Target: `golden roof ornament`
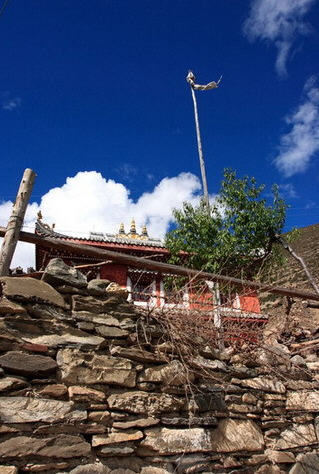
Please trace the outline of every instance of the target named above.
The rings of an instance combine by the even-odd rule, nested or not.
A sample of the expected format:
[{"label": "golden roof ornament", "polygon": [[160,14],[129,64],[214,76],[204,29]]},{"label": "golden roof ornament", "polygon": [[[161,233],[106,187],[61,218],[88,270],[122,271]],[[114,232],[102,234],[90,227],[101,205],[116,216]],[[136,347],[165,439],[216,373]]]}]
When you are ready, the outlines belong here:
[{"label": "golden roof ornament", "polygon": [[142,228],[142,232],[141,237],[144,238],[148,238],[148,233],[146,225],[144,224]]},{"label": "golden roof ornament", "polygon": [[134,218],[133,218],[131,222],[130,233],[131,234],[137,234],[136,229],[136,224]]},{"label": "golden roof ornament", "polygon": [[40,222],[41,221],[43,217],[42,214],[41,210],[39,210],[37,214],[37,218]]},{"label": "golden roof ornament", "polygon": [[142,230],[140,235],[136,230],[136,223],[134,219],[135,218],[133,218],[130,225],[130,231],[126,234],[125,231],[124,224],[122,223],[120,224],[118,232],[115,237],[124,238],[125,238],[137,240],[146,240],[150,237],[148,237],[148,233],[146,225],[143,225]]}]

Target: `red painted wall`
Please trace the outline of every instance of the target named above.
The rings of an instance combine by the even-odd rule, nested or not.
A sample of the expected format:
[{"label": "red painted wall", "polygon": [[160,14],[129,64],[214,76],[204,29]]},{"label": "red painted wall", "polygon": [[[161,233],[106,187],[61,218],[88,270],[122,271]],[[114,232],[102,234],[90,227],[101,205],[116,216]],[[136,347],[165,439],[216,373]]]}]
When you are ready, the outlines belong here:
[{"label": "red painted wall", "polygon": [[254,291],[250,291],[246,293],[244,294],[246,295],[239,296],[240,302],[240,306],[242,310],[250,312],[261,313],[260,303],[257,295]]},{"label": "red painted wall", "polygon": [[102,267],[100,271],[100,278],[102,279],[106,279],[117,283],[122,286],[126,288],[127,284],[127,266],[123,265],[111,264],[107,264]]}]

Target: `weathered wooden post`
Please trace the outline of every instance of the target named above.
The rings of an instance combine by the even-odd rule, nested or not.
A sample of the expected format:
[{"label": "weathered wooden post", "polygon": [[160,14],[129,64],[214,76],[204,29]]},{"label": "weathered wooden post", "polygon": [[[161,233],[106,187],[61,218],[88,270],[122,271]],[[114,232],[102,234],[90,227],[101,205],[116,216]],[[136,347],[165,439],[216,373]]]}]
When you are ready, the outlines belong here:
[{"label": "weathered wooden post", "polygon": [[221,80],[221,77],[217,82],[213,81],[205,85],[195,84],[195,75],[190,70],[186,78],[187,81],[190,85],[193,100],[195,121],[197,139],[199,159],[200,163],[201,174],[203,187],[204,199],[207,209],[208,214],[210,215],[210,206],[208,189],[206,175],[205,165],[202,147],[200,129],[199,123],[197,103],[195,94],[195,90],[206,90],[213,89],[218,87]]},{"label": "weathered wooden post", "polygon": [[12,211],[10,218],[7,225],[5,234],[0,253],[0,276],[4,276],[8,275],[12,259],[23,223],[26,210],[31,195],[34,182],[37,174],[31,169],[26,169],[24,172]]}]

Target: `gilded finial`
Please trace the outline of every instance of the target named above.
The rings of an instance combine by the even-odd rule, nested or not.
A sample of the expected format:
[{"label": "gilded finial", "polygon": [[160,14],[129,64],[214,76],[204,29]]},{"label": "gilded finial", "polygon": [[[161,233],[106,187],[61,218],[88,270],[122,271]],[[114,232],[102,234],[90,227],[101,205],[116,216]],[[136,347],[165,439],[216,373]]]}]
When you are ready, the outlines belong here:
[{"label": "gilded finial", "polygon": [[130,233],[131,234],[136,234],[136,226],[134,218],[133,218],[131,222]]},{"label": "gilded finial", "polygon": [[37,214],[37,218],[39,221],[42,220],[43,216],[42,217],[42,213],[40,209]]},{"label": "gilded finial", "polygon": [[124,223],[121,223],[119,228],[119,232],[117,232],[121,235],[124,235],[125,234]]},{"label": "gilded finial", "polygon": [[142,236],[144,237],[148,237],[148,233],[146,225],[143,225],[142,230]]}]

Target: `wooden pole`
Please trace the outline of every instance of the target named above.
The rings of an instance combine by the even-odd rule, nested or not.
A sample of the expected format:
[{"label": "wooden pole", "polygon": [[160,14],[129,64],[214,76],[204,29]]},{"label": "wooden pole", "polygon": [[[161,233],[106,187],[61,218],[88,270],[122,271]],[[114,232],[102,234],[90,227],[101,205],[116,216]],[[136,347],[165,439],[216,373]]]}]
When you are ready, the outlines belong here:
[{"label": "wooden pole", "polygon": [[197,140],[201,174],[203,187],[204,199],[207,209],[208,214],[210,215],[210,206],[208,190],[207,182],[205,165],[202,147],[200,129],[199,123],[197,103],[194,88],[190,85],[192,96],[194,106],[194,110],[196,130]]},{"label": "wooden pole", "polygon": [[7,225],[0,253],[0,276],[8,275],[12,259],[23,223],[25,214],[32,190],[36,175],[34,171],[30,169],[26,169],[24,172],[12,211],[10,218]]},{"label": "wooden pole", "polygon": [[[102,260],[111,260],[118,263],[132,266],[138,268],[146,269],[162,273],[197,278],[201,279],[228,283],[242,288],[277,294],[292,297],[297,297],[310,300],[319,301],[319,296],[313,293],[306,291],[267,285],[253,281],[244,280],[219,274],[203,272],[185,267],[151,260],[105,249],[98,248],[93,245],[71,243],[61,238],[45,238],[35,234],[21,231],[20,233],[19,240],[30,243],[36,244],[42,247],[50,249],[63,250],[82,256],[88,256],[100,258]],[[5,234],[5,229],[0,226],[0,237]]]}]

